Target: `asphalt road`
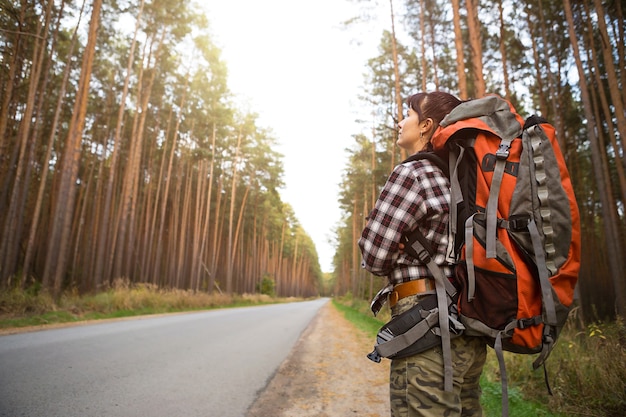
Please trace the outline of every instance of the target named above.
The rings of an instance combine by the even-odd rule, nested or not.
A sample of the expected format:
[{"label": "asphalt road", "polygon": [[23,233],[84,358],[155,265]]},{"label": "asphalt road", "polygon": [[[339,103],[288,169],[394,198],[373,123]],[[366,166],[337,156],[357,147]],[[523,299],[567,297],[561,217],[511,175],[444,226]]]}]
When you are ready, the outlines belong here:
[{"label": "asphalt road", "polygon": [[191,416],[242,417],[290,351],[302,332],[327,299],[312,301],[231,309],[121,321],[4,336],[0,336],[0,416],[54,417],[159,416],[178,417]]}]

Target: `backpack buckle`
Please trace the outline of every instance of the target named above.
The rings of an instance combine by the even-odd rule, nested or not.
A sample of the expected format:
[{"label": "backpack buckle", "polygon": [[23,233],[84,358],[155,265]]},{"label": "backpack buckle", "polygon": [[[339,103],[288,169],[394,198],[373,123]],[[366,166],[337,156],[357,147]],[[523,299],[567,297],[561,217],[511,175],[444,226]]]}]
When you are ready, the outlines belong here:
[{"label": "backpack buckle", "polygon": [[375,350],[373,351],[367,355],[367,358],[376,363],[380,363],[382,358],[379,353]]},{"label": "backpack buckle", "polygon": [[501,160],[505,160],[508,159],[510,152],[509,152],[511,147],[510,143],[501,142],[497,151],[496,152],[496,157]]},{"label": "backpack buckle", "polygon": [[508,229],[515,232],[520,231],[524,231],[528,229],[528,225],[530,222],[530,216],[526,215],[520,215],[516,216],[511,216],[508,221]]},{"label": "backpack buckle", "polygon": [[426,265],[427,264],[432,260],[431,256],[428,251],[424,248],[420,249],[422,250],[416,251],[416,253],[418,258],[422,263]]},{"label": "backpack buckle", "polygon": [[517,323],[517,327],[522,330],[530,327],[533,326],[539,325],[542,321],[542,320],[541,316],[535,316],[535,317],[524,319],[518,319]]}]

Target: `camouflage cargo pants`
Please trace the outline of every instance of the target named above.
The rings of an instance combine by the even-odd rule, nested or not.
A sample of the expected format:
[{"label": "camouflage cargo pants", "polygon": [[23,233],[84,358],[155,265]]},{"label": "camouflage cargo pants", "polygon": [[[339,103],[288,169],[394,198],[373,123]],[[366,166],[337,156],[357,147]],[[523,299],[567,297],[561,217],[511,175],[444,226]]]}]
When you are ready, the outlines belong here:
[{"label": "camouflage cargo pants", "polygon": [[[451,340],[452,358],[454,372],[452,393],[444,391],[443,359],[441,347],[436,347],[418,354],[405,358],[392,360],[390,374],[391,417],[482,417],[480,402],[481,391],[479,381],[486,358],[486,345],[482,338],[461,336]],[[413,306],[419,296],[401,300],[392,311],[393,316]]]}]

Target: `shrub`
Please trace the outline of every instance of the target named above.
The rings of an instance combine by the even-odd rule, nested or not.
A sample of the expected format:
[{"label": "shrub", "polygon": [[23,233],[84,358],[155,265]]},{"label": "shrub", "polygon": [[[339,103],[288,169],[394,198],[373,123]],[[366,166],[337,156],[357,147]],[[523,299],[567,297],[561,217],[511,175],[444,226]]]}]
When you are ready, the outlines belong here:
[{"label": "shrub", "polygon": [[265,274],[262,279],[257,285],[257,292],[261,294],[273,297],[275,296],[275,282],[270,274]]}]

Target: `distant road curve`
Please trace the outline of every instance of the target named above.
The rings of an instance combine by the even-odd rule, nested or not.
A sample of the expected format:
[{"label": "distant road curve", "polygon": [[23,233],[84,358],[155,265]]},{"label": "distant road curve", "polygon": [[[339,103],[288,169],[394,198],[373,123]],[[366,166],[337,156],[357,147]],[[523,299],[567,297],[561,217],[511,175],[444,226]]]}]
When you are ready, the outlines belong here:
[{"label": "distant road curve", "polygon": [[307,325],[328,300],[320,300],[153,317],[19,334],[0,336],[0,416],[57,417],[101,417],[105,416],[136,417],[242,417],[290,351]]}]

